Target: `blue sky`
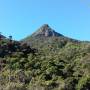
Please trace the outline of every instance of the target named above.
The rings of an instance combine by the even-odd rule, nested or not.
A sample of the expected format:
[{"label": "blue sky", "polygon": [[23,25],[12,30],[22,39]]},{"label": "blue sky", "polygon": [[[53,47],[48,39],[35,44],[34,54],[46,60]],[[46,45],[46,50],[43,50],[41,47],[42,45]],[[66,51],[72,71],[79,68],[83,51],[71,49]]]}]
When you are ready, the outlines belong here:
[{"label": "blue sky", "polygon": [[54,29],[58,32],[65,35],[66,36],[77,39],[82,40],[90,40],[90,0],[0,0],[0,32],[7,36],[12,35],[13,35],[13,38],[19,40],[31,34],[37,30],[38,28],[44,24],[48,24]]}]

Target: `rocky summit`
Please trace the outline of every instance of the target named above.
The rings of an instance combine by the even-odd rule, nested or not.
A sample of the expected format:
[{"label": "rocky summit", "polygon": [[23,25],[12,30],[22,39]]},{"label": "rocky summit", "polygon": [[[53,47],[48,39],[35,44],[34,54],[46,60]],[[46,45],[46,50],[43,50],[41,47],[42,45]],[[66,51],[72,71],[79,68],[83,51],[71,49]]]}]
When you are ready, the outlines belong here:
[{"label": "rocky summit", "polygon": [[45,24],[41,26],[33,35],[34,36],[43,36],[47,37],[58,36],[63,36],[63,35],[58,33],[49,26],[48,24]]}]

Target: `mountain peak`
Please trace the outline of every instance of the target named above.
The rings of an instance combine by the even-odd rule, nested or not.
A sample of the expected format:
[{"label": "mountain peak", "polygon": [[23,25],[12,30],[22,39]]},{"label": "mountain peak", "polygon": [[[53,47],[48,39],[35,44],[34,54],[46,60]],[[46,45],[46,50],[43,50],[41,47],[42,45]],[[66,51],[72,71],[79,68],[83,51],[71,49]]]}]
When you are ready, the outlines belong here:
[{"label": "mountain peak", "polygon": [[48,24],[45,24],[41,26],[33,35],[34,36],[43,36],[47,37],[56,36],[64,36],[54,31]]},{"label": "mountain peak", "polygon": [[43,24],[42,26],[43,28],[50,27],[48,24]]}]

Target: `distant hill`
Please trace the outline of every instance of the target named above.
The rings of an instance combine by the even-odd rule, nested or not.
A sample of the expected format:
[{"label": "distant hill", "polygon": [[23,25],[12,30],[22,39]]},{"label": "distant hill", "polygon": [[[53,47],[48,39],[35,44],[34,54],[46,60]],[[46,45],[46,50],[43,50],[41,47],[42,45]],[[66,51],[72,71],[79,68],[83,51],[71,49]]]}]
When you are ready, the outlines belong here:
[{"label": "distant hill", "polygon": [[6,37],[0,33],[0,38],[5,39]]}]

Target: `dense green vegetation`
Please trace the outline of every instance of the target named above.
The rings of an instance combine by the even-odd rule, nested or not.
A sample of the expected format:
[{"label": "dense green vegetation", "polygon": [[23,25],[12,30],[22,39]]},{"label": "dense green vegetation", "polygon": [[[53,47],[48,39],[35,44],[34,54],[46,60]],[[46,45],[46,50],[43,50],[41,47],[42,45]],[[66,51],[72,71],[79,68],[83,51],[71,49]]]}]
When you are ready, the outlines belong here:
[{"label": "dense green vegetation", "polygon": [[[50,36],[45,37],[38,34],[38,36],[33,36],[33,35],[21,41],[14,41],[12,40],[12,36],[9,37],[9,39],[0,37],[0,90],[90,90],[90,43],[88,42],[83,42],[65,37],[61,35],[59,36]],[[36,35],[38,33],[37,31]]]},{"label": "dense green vegetation", "polygon": [[90,44],[88,43],[81,43],[69,42],[61,43],[60,47],[56,48],[57,44],[57,43],[51,47],[47,45],[47,47],[42,48],[37,51],[36,49],[33,49],[25,43],[23,44],[19,42],[7,40],[0,40],[0,86],[1,84],[0,88],[4,88],[2,90],[43,90],[84,90],[90,90]]}]

